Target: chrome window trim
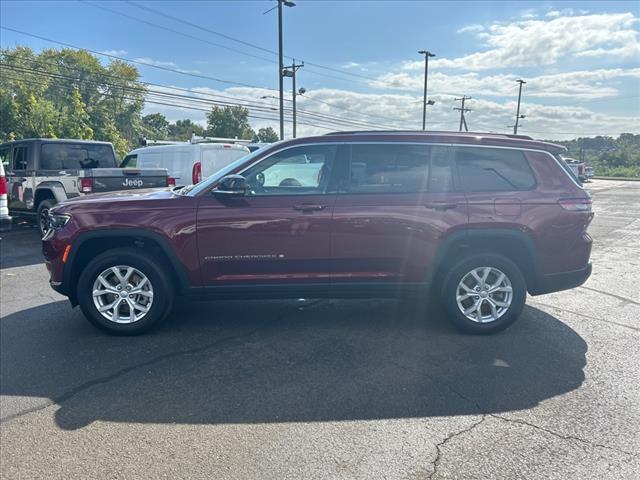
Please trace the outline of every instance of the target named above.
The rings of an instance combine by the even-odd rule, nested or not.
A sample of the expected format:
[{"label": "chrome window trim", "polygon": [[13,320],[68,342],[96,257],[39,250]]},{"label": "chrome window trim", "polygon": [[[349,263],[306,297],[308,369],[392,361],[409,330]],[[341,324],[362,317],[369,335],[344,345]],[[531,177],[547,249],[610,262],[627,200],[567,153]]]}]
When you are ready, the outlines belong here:
[{"label": "chrome window trim", "polygon": [[[363,144],[385,144],[426,145],[450,147],[475,148],[481,148],[502,149],[533,152],[545,154],[552,158],[563,174],[567,176],[571,181],[575,185],[585,191],[584,186],[579,185],[562,167],[553,154],[548,151],[542,149],[528,148],[514,146],[482,145],[461,143],[418,141],[372,141],[364,139],[360,140],[341,141],[321,142],[299,143],[292,145],[284,145],[246,166],[237,173],[242,174],[250,168],[274,155],[286,150],[299,147],[326,145],[340,145]],[[202,190],[201,194],[209,192],[212,188]]]}]

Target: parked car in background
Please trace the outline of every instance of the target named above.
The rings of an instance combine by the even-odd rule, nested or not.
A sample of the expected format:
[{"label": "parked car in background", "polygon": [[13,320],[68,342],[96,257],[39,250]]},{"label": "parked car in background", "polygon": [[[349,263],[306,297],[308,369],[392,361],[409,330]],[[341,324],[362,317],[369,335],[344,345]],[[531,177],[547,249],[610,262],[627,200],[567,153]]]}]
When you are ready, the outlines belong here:
[{"label": "parked car in background", "polygon": [[2,157],[0,164],[0,232],[6,231],[11,229],[12,225],[12,219],[10,215],[8,210],[7,191],[7,182],[5,174],[5,165],[6,157]]},{"label": "parked car in background", "polygon": [[83,195],[121,190],[132,190],[155,187],[167,187],[170,183],[165,169],[125,170],[118,167],[112,143],[90,141],[59,139],[25,139],[0,145],[0,157],[8,159],[7,176],[9,209],[15,214],[35,216],[41,231],[44,235],[48,228],[48,210],[60,202]]},{"label": "parked car in background", "polygon": [[594,175],[593,169],[594,168],[588,165],[585,165],[585,170],[584,168],[586,179],[588,180],[592,179]]},{"label": "parked car in background", "polygon": [[590,276],[591,239],[586,231],[592,219],[591,200],[560,156],[565,147],[517,136],[474,133],[383,132],[349,132],[280,142],[245,156],[196,185],[170,191],[123,195],[101,195],[68,201],[50,210],[52,230],[42,240],[51,286],[81,308],[93,325],[116,334],[136,334],[148,330],[168,315],[175,295],[216,298],[416,297],[425,301],[434,292],[440,297],[453,324],[469,333],[491,333],[504,329],[516,320],[524,307],[527,292],[537,295],[579,286]]},{"label": "parked car in background", "polygon": [[563,159],[571,169],[574,173],[576,177],[581,181],[579,182],[586,182],[587,178],[585,171],[585,163],[575,159],[571,158],[563,157]]},{"label": "parked car in background", "polygon": [[168,170],[170,176],[175,179],[175,184],[184,186],[197,183],[238,159],[250,153],[249,149],[242,144],[228,143],[197,143],[186,142],[167,145],[147,146],[133,150],[125,157],[121,165],[124,169],[135,168],[164,168]]}]

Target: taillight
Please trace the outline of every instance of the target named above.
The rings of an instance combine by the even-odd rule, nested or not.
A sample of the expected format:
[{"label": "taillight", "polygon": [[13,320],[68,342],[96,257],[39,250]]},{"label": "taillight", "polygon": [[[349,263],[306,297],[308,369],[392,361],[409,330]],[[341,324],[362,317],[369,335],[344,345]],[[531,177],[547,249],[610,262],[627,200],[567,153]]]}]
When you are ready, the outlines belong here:
[{"label": "taillight", "polygon": [[580,212],[591,213],[592,209],[592,199],[588,197],[582,197],[580,198],[566,198],[558,200],[558,204],[564,209],[570,211]]},{"label": "taillight", "polygon": [[167,186],[176,186],[176,179],[173,177],[169,176],[168,178],[167,176]]},{"label": "taillight", "polygon": [[6,195],[7,193],[7,182],[6,177],[2,176],[0,176],[0,195]]},{"label": "taillight", "polygon": [[80,189],[81,193],[91,193],[93,190],[93,178],[81,178],[80,181]]},{"label": "taillight", "polygon": [[201,164],[200,162],[196,162],[193,166],[192,173],[192,183],[195,184],[199,183],[202,179],[202,173]]}]

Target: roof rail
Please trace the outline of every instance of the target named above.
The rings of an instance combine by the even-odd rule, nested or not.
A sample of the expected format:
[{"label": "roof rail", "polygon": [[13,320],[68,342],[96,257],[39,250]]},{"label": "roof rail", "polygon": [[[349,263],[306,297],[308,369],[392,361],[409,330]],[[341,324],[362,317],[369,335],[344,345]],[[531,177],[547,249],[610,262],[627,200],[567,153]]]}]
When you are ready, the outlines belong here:
[{"label": "roof rail", "polygon": [[189,142],[193,144],[198,143],[227,143],[244,144],[253,143],[252,139],[225,138],[221,137],[205,137],[207,136],[201,137],[193,134]]},{"label": "roof rail", "polygon": [[528,140],[533,140],[532,137],[525,135],[518,135],[503,133],[479,132],[468,132],[446,131],[433,131],[411,130],[356,130],[352,131],[337,131],[328,133],[324,135],[340,135],[363,134],[369,134],[373,135],[380,134],[413,134],[436,135],[444,134],[449,135],[458,135],[462,136],[475,135],[512,138]]}]

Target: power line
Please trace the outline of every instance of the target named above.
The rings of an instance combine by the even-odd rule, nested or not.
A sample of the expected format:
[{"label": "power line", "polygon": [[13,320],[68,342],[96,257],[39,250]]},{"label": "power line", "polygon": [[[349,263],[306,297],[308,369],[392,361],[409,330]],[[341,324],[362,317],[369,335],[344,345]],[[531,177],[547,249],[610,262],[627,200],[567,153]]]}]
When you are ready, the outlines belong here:
[{"label": "power line", "polygon": [[[181,101],[207,105],[232,106],[237,104],[226,102],[216,102],[196,97],[133,87],[113,84],[105,82],[98,82],[87,79],[80,79],[55,73],[18,66],[0,62],[0,65],[4,65],[13,70],[35,74],[59,80],[74,81],[81,83],[113,87],[130,92],[143,94],[147,100],[151,100],[158,97],[177,99]],[[304,116],[340,127],[345,126],[351,128],[385,128],[378,125],[345,119],[321,113],[304,110],[299,111]],[[267,112],[277,110],[269,106],[255,105],[239,105],[260,111]],[[290,107],[286,111],[291,112]]]},{"label": "power line", "polygon": [[[196,97],[148,89],[144,89],[127,86],[117,85],[105,82],[98,82],[87,79],[81,79],[43,70],[31,69],[27,67],[14,65],[7,63],[0,62],[0,65],[4,65],[15,70],[67,80],[99,85],[105,85],[117,88],[121,88],[138,93],[142,93],[148,96],[149,94],[164,96],[198,102],[205,102],[209,104],[224,106],[232,106],[237,105],[259,110],[274,110],[270,104],[246,104],[242,105],[236,102],[230,102],[212,101]],[[390,128],[387,126],[374,124],[372,123],[346,119],[327,114],[305,110],[300,110],[300,113],[312,117],[328,121],[343,126],[372,128]],[[286,111],[291,112],[289,107]]]},{"label": "power line", "polygon": [[262,89],[275,91],[275,89],[264,87],[228,80],[213,77],[204,75],[187,72],[186,71],[153,64],[137,60],[130,59],[85,48],[80,47],[64,42],[58,41],[45,37],[33,34],[9,27],[0,25],[0,29],[11,31],[17,33],[34,38],[79,50],[84,50],[91,53],[123,61],[146,66],[187,76],[209,80],[221,83],[252,88]]}]

